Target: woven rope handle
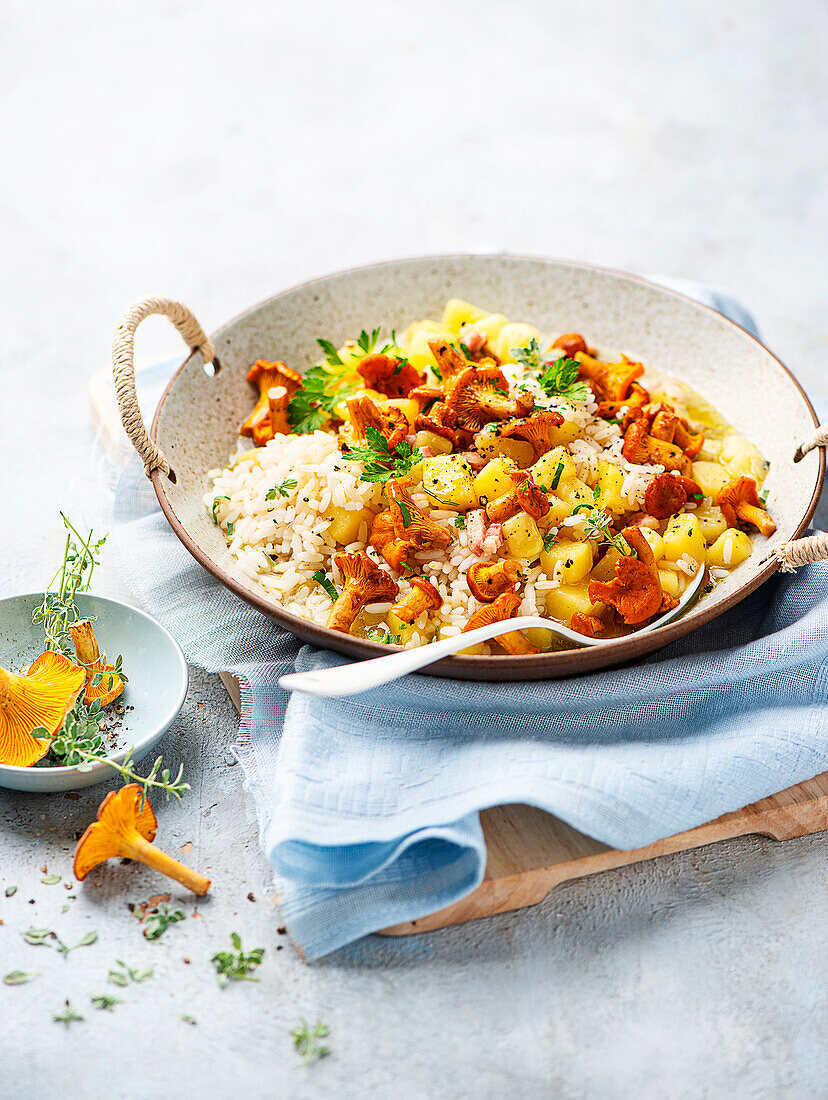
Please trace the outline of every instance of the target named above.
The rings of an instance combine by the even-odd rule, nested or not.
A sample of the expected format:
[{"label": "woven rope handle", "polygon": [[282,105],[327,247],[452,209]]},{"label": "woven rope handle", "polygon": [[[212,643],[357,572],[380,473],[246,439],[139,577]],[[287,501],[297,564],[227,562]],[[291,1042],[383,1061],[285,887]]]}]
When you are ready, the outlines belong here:
[{"label": "woven rope handle", "polygon": [[772,551],[770,558],[774,558],[779,561],[781,572],[793,572],[796,568],[828,558],[828,532],[819,532],[811,536],[781,544]]},{"label": "woven rope handle", "polygon": [[148,298],[131,305],[121,317],[114,335],[112,360],[116,397],[124,429],[142,461],[148,478],[154,469],[160,469],[174,482],[175,476],[166,457],[151,439],[143,421],[137,398],[134,365],[134,339],[137,328],[147,317],[158,314],[165,316],[173,323],[190,349],[201,351],[205,364],[212,363],[219,369],[213,346],[192,312],[184,305],[176,300],[164,298]]},{"label": "woven rope handle", "polygon": [[828,446],[828,424],[824,425],[820,425],[809,439],[800,445],[795,452],[793,461],[797,463],[801,461],[805,455],[816,448]]}]

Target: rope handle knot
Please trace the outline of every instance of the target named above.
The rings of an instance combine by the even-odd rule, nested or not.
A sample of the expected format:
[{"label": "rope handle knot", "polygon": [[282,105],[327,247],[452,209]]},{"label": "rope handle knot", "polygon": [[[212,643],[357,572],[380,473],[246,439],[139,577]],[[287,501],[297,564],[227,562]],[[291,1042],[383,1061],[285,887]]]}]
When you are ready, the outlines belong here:
[{"label": "rope handle knot", "polygon": [[125,311],[116,328],[113,341],[112,362],[116,397],[121,418],[125,431],[142,461],[148,477],[158,468],[174,483],[176,478],[167,458],[151,438],[144,424],[137,397],[134,364],[134,342],[136,329],[148,317],[156,314],[166,316],[177,329],[191,351],[200,351],[205,364],[212,363],[216,372],[220,367],[212,344],[192,312],[180,302],[167,298],[147,298],[133,304]]}]

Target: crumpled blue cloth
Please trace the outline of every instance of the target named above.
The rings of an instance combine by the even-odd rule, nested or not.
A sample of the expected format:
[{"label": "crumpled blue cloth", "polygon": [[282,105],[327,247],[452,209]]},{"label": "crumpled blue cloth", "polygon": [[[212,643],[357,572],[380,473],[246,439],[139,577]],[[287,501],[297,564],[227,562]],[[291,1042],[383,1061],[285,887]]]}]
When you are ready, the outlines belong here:
[{"label": "crumpled blue cloth", "polygon": [[[478,814],[482,808],[519,801],[541,807],[609,845],[632,849],[687,829],[828,769],[828,565],[818,564],[771,580],[734,610],[633,667],[610,670],[562,681],[480,684],[412,676],[360,696],[333,701],[297,694],[291,700],[276,684],[282,673],[344,663],[342,656],[303,645],[216,583],[182,548],[164,520],[137,462],[122,477],[111,539],[123,577],[152,613],[173,632],[194,664],[235,673],[242,685],[243,710],[238,749],[291,934],[307,959],[318,958],[372,931],[433,912],[462,898],[482,882],[487,854]],[[706,301],[736,314],[738,321],[755,332],[751,318],[730,299]]]}]

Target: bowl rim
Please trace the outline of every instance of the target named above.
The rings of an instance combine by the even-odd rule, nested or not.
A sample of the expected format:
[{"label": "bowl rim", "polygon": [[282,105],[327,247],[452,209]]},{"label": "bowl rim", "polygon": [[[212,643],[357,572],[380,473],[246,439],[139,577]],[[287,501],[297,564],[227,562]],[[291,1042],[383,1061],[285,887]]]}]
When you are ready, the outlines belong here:
[{"label": "bowl rim", "polygon": [[[601,646],[526,655],[470,655],[447,657],[421,670],[420,674],[446,678],[516,681],[530,679],[563,678],[636,660],[676,640],[727,612],[763,584],[779,569],[779,560],[772,558],[762,562],[756,572],[725,599],[707,606],[697,604],[678,620],[643,634],[632,634],[626,643],[612,646],[613,659],[608,659],[609,651]],[[281,297],[328,279],[415,262],[438,262],[486,260],[516,260],[548,264],[611,275],[650,288],[690,304],[740,331],[775,361],[794,385],[816,428],[820,421],[804,388],[788,366],[754,334],[724,314],[682,292],[619,269],[577,261],[509,252],[505,253],[454,253],[421,255],[357,265],[299,282],[248,307],[211,332],[211,340],[240,320]],[[157,468],[149,475],[162,511],[180,542],[196,561],[229,590],[268,617],[276,620],[294,635],[319,647],[363,659],[385,655],[401,648],[333,631],[288,611],[249,588],[224,569],[197,544],[178,517],[165,491],[166,476]],[[816,510],[826,477],[826,451],[819,447],[816,484],[807,509],[790,537],[795,540],[806,530]],[[159,400],[149,433],[155,442],[163,408],[177,380],[199,349],[193,349],[171,377]]]},{"label": "bowl rim", "polygon": [[[172,634],[159,622],[145,611],[126,601],[89,592],[76,594],[82,601],[86,596],[114,605],[124,607],[145,620],[168,639],[178,660],[180,676],[180,684],[178,694],[173,705],[171,722],[179,714],[187,695],[189,684],[189,669],[182,648]],[[12,776],[29,776],[42,772],[48,776],[65,777],[77,774],[82,765],[63,765],[38,768],[34,765],[25,767],[0,763],[0,778],[5,774]],[[106,759],[84,768],[81,774],[88,775],[106,769],[117,775],[107,761],[111,760],[121,764],[130,752],[138,751],[159,734],[156,727],[152,733],[113,753]],[[7,603],[32,599],[42,599],[43,592],[28,592],[0,598],[0,607]]]}]

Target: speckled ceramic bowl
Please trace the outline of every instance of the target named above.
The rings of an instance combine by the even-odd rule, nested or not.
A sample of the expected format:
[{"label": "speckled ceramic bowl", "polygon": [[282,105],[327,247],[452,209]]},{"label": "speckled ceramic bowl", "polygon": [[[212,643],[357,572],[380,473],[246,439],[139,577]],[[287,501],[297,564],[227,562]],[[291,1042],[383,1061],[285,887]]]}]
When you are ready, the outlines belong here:
[{"label": "speckled ceramic bowl", "polygon": [[[184,703],[188,686],[188,668],[182,651],[168,631],[146,613],[121,602],[89,594],[76,595],[76,604],[82,614],[96,617],[96,633],[104,652],[123,655],[125,673],[130,679],[121,698],[126,712],[114,734],[110,756],[122,764],[131,748],[133,763],[139,763],[153,749],[174,721]],[[0,665],[14,671],[26,668],[43,649],[43,631],[32,624],[32,614],[43,598],[42,594],[28,594],[0,600]],[[0,786],[30,793],[49,793],[75,790],[112,779],[117,774],[107,763],[94,763],[87,769],[76,766],[45,766],[19,767],[0,764]]]},{"label": "speckled ceramic bowl", "polygon": [[771,547],[802,534],[815,510],[824,478],[824,452],[812,451],[797,465],[792,461],[797,444],[811,435],[818,421],[806,396],[787,368],[758,341],[721,315],[685,297],[631,276],[577,264],[508,256],[447,256],[379,264],[319,279],[277,295],[218,329],[212,338],[222,367],[214,378],[206,374],[198,351],[185,360],[161,399],[151,432],[173,467],[175,482],[156,469],[152,478],[162,508],[178,537],[194,557],[229,589],[306,641],[356,657],[373,657],[388,651],[388,647],[320,627],[283,610],[237,572],[219,529],[213,525],[202,504],[208,469],[224,466],[252,400],[244,375],[255,358],[283,359],[297,369],[318,353],[315,340],[322,333],[338,344],[365,327],[403,328],[412,318],[439,317],[447,297],[457,296],[536,325],[541,331],[583,331],[596,346],[626,352],[652,368],[682,379],[704,396],[770,460],[769,504],[779,528],[770,540],[757,539],[755,553],[680,620],[618,645],[526,656],[464,656],[443,660],[427,669],[430,674],[471,679],[504,680],[560,677],[634,659],[653,651],[721,614],[765,581],[778,566],[764,560]]}]

